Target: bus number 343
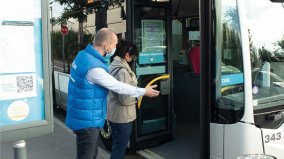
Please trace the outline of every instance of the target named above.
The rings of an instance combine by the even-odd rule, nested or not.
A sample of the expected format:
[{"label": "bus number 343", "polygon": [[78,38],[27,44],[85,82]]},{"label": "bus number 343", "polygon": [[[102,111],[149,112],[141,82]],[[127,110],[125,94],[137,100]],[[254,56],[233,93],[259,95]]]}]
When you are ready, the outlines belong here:
[{"label": "bus number 343", "polygon": [[270,135],[266,135],[265,138],[265,143],[269,143],[271,141],[280,140],[281,138],[282,137],[280,132],[278,132],[278,133]]}]

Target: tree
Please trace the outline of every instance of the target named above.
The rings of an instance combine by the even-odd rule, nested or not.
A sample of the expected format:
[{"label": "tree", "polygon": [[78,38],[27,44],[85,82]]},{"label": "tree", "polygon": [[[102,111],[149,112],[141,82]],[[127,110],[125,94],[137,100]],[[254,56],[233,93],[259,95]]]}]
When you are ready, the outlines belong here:
[{"label": "tree", "polygon": [[248,29],[249,43],[250,52],[251,60],[252,68],[256,68],[254,67],[260,68],[261,66],[261,60],[257,51],[257,49],[254,45],[252,38],[252,33],[251,35],[250,29]]},{"label": "tree", "polygon": [[78,19],[79,24],[78,39],[78,45],[83,44],[83,22],[86,21],[88,13],[92,13],[99,9],[103,9],[102,8],[106,10],[110,7],[114,7],[116,6],[121,7],[124,0],[102,0],[98,1],[92,0],[54,0],[65,6],[61,17],[60,19],[61,23],[64,23],[65,22],[70,18]]},{"label": "tree", "polygon": [[284,50],[284,38],[283,40],[279,40],[277,43],[277,44],[282,50],[283,52]]},{"label": "tree", "polygon": [[55,0],[61,4],[59,5],[65,5],[63,12],[60,19],[61,23],[64,24],[67,20],[71,18],[78,19],[79,24],[78,39],[78,44],[83,44],[83,23],[86,18],[87,13],[85,9],[86,4],[84,3],[87,1],[83,0]]},{"label": "tree", "polygon": [[258,52],[260,56],[262,61],[266,61],[269,62],[274,61],[274,57],[272,53],[263,46],[262,47],[258,49]]},{"label": "tree", "polygon": [[225,17],[228,18],[228,21],[226,22],[230,23],[230,26],[235,29],[238,30],[239,30],[239,23],[240,25],[239,21],[239,17],[237,7],[230,7],[227,11],[226,9]]},{"label": "tree", "polygon": [[258,50],[260,56],[262,61],[273,62],[277,62],[284,61],[284,40],[280,40],[278,41],[274,44],[277,48],[275,50],[271,51],[268,50],[263,46],[259,49]]},{"label": "tree", "polygon": [[[76,37],[78,33],[71,30],[70,30],[68,34],[65,37],[65,41],[64,45],[67,49],[66,50],[66,54],[64,54],[68,57],[66,57],[67,61],[68,64],[73,61],[73,59],[76,55],[82,48],[78,48],[77,46],[78,46],[76,42]],[[58,31],[52,33],[52,43],[57,45],[53,45],[52,52],[53,59],[57,60],[61,60],[63,59],[62,54],[62,35],[60,31]],[[91,41],[92,37],[92,35],[90,34],[84,34],[83,39],[84,37],[84,41]]]},{"label": "tree", "polygon": [[238,11],[236,7],[231,7],[225,10],[225,17],[223,20],[222,26],[223,30],[223,61],[226,65],[230,65],[239,69],[242,70],[242,64],[238,62],[241,61],[242,55],[241,45],[240,32],[239,22]]},{"label": "tree", "polygon": [[284,40],[281,40],[277,41],[275,45],[278,47],[274,52],[274,55],[278,62],[279,61],[284,61]]},{"label": "tree", "polygon": [[242,56],[241,45],[240,34],[238,30],[233,27],[232,26],[230,22],[229,24],[226,20],[223,24],[223,62],[225,62],[225,64],[230,65],[237,68],[241,70],[243,66],[242,65],[242,64],[238,62],[241,61]]}]

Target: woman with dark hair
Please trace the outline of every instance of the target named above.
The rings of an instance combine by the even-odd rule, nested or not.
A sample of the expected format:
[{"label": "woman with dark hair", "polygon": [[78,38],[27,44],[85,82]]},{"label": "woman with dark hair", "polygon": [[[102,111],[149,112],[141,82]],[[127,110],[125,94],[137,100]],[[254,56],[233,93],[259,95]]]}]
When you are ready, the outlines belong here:
[{"label": "woman with dark hair", "polygon": [[[123,159],[125,154],[127,144],[129,140],[131,134],[132,128],[132,123],[136,118],[136,98],[128,95],[121,95],[114,92],[109,92],[107,101],[108,105],[107,113],[107,117],[110,123],[111,128],[112,132],[112,142],[111,159]],[[117,49],[114,56],[113,60],[110,66],[110,74],[119,81],[135,86],[137,86],[137,80],[135,74],[131,69],[131,65],[138,55],[138,51],[136,46],[132,43],[128,41],[122,40],[117,44]]]}]

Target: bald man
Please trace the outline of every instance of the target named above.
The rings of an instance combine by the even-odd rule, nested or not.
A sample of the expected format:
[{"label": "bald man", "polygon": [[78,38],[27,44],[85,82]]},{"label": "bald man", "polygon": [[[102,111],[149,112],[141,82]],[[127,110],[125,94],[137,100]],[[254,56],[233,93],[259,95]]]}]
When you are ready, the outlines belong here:
[{"label": "bald man", "polygon": [[77,159],[95,159],[97,155],[97,143],[99,136],[99,129],[104,126],[106,114],[106,104],[108,91],[110,90],[119,94],[125,94],[134,97],[146,96],[151,97],[159,96],[159,91],[153,89],[157,86],[152,86],[144,88],[135,87],[118,81],[108,73],[108,66],[107,61],[103,58],[108,54],[113,55],[116,49],[116,45],[118,41],[115,33],[109,29],[103,28],[98,31],[93,41],[93,45],[89,45],[83,50],[78,53],[73,62],[71,68],[68,89],[68,97],[67,108],[66,125],[76,134],[77,154]]}]

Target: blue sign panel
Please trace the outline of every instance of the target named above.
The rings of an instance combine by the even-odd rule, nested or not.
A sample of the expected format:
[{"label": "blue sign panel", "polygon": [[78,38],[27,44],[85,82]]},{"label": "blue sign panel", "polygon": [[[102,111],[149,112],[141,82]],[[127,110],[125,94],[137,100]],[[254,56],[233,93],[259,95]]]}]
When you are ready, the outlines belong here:
[{"label": "blue sign panel", "polygon": [[222,88],[224,86],[228,86],[233,85],[240,84],[244,83],[244,78],[243,73],[237,73],[239,74],[234,74],[222,75],[221,78],[221,84]]},{"label": "blue sign panel", "polygon": [[160,63],[164,63],[165,61],[164,57],[164,53],[162,52],[140,52],[139,55],[139,64],[149,64]]},{"label": "blue sign panel", "polygon": [[[44,92],[43,75],[43,58],[42,35],[41,1],[29,0],[16,2],[21,4],[17,4],[19,10],[15,11],[15,5],[13,1],[5,1],[5,5],[1,4],[0,9],[0,127],[10,125],[20,124],[29,122],[45,120]],[[12,12],[10,9],[14,8]]]}]

